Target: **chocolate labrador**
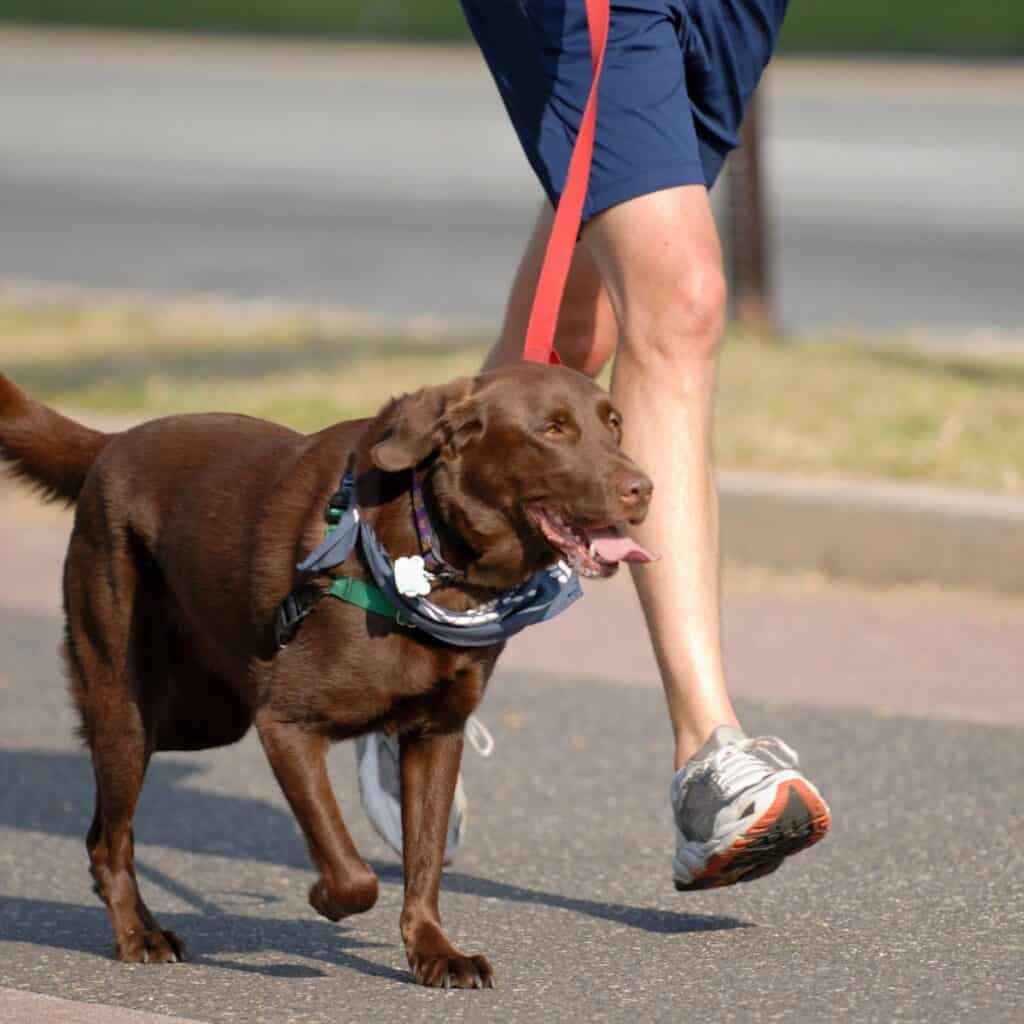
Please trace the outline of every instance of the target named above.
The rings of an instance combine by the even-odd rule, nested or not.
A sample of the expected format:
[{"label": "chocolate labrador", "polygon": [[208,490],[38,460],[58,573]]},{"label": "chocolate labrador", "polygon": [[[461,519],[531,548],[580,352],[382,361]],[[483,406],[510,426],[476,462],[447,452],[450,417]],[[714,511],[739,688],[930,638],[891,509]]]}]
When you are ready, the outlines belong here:
[{"label": "chocolate labrador", "polygon": [[[620,449],[621,421],[607,394],[585,376],[564,368],[525,363],[394,399],[374,418],[340,423],[308,436],[259,419],[223,414],[171,416],[114,435],[93,431],[31,399],[0,374],[0,453],[17,474],[38,486],[47,497],[78,504],[64,571],[67,668],[97,784],[95,815],[86,840],[96,891],[109,909],[117,960],[170,963],[185,958],[182,940],[160,926],[141,899],[134,870],[132,820],[150,757],[157,751],[202,749],[235,743],[254,723],[274,773],[303,831],[318,875],[308,895],[313,908],[332,921],[373,907],[379,883],[349,837],[331,789],[325,759],[329,743],[377,730],[399,735],[405,886],[400,933],[416,980],[430,986],[490,987],[495,974],[486,957],[462,953],[441,929],[439,892],[446,828],[462,751],[464,722],[479,703],[504,642],[493,631],[467,645],[431,634],[426,615],[487,618],[511,593],[529,604],[536,589],[524,585],[560,561],[586,576],[610,576],[620,561],[650,559],[624,532],[647,513],[652,483]],[[327,557],[303,563],[313,549],[323,550],[326,503],[334,536],[348,532],[363,539]],[[418,563],[425,528],[443,569],[432,574]],[[382,565],[413,567],[414,585],[372,569],[384,552]],[[409,615],[391,611],[408,597]],[[345,467],[348,486],[335,491]]]}]

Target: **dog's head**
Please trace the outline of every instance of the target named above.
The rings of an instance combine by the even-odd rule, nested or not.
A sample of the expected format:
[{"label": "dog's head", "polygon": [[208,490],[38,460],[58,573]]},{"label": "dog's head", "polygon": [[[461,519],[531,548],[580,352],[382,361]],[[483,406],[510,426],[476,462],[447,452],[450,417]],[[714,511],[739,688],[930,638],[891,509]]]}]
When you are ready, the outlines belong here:
[{"label": "dog's head", "polygon": [[650,561],[651,556],[627,537],[627,526],[640,523],[646,515],[652,491],[651,481],[620,448],[622,422],[607,393],[584,375],[565,368],[522,363],[420,391],[397,400],[383,413],[384,431],[369,453],[376,468],[389,473],[407,470],[430,460],[432,494],[443,521],[439,526],[455,536],[472,554],[472,577],[485,585],[508,586],[563,556],[584,576],[610,576],[621,561]]}]

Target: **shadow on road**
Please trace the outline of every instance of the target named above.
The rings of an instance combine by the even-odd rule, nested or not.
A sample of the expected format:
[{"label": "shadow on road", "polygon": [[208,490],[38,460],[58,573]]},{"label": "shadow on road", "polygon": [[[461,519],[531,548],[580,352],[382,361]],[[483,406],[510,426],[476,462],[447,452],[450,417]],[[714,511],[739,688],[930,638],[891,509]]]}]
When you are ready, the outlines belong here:
[{"label": "shadow on road", "polygon": [[[411,983],[409,973],[365,959],[352,951],[359,949],[386,948],[388,944],[361,940],[344,927],[317,918],[269,919],[220,911],[214,917],[204,913],[160,913],[160,926],[176,931],[185,941],[189,963],[226,970],[288,978],[323,977],[324,972],[314,967],[296,963],[250,964],[225,959],[225,954],[276,954],[299,957],[404,983]],[[110,928],[106,912],[99,901],[92,907],[53,901],[0,896],[0,919],[5,923],[0,938],[110,959]]]},{"label": "shadow on road", "polygon": [[[305,849],[292,818],[284,811],[258,798],[222,794],[188,786],[185,782],[203,766],[178,760],[156,760],[149,769],[134,827],[138,841],[193,853],[278,864],[305,871],[311,870]],[[94,796],[91,766],[87,755],[25,750],[0,752],[0,827],[60,835],[82,840],[91,822]],[[455,871],[445,873],[444,890],[478,897],[549,906],[653,933],[666,934],[726,930],[751,926],[747,922],[727,916],[691,914],[599,901],[513,885]],[[232,915],[207,898],[148,864],[140,853],[137,873],[195,907],[195,915],[167,915],[166,927],[181,927],[187,942],[198,918],[218,922],[234,944],[249,928],[260,942],[272,941],[275,948],[299,952],[289,929],[310,928],[300,945],[312,948],[337,941],[337,929],[315,919],[287,922]],[[101,916],[87,931],[108,928],[102,910],[53,904],[51,913],[30,913],[29,920],[40,922],[19,939],[49,945],[56,934],[52,924],[63,915],[87,915],[89,921]],[[384,883],[402,885],[402,869],[394,863],[370,862]],[[274,901],[272,897],[249,894],[254,903]],[[34,903],[1,897],[7,903]]]}]

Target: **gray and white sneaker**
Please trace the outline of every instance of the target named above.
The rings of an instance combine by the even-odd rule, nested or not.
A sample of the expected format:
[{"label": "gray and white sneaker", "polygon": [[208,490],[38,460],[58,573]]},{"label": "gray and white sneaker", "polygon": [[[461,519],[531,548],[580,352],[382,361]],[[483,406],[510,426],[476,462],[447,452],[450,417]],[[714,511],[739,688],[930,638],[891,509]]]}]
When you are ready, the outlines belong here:
[{"label": "gray and white sneaker", "polygon": [[[398,855],[402,855],[402,825],[400,795],[399,743],[397,738],[381,733],[374,733],[356,739],[356,756],[361,800],[368,819],[382,838]],[[444,864],[451,863],[465,837],[468,807],[460,772],[448,824]],[[494,742],[488,730],[476,716],[471,716],[466,724],[466,738],[482,757],[492,754]]]},{"label": "gray and white sneaker", "polygon": [[673,778],[671,796],[678,837],[673,868],[676,889],[682,891],[718,887],[752,880],[774,871],[785,858],[823,839],[831,824],[829,810],[816,788],[797,770],[798,758],[794,750],[776,737],[749,738],[738,728],[723,725]]}]

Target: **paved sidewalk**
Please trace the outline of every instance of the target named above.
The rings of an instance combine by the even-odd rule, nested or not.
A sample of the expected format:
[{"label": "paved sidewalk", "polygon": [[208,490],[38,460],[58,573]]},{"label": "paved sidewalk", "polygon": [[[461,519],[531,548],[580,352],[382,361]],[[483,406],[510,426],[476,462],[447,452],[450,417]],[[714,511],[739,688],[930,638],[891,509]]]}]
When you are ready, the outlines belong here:
[{"label": "paved sidewalk", "polygon": [[[372,912],[334,925],[316,916],[305,901],[312,875],[307,854],[255,736],[221,751],[156,756],[149,772],[134,830],[140,883],[154,913],[188,942],[192,961],[183,965],[118,965],[110,960],[110,925],[90,889],[82,841],[92,813],[93,785],[88,760],[75,740],[55,648],[60,625],[52,615],[1,612],[0,821],[0,986],[223,1024],[451,1021],[706,1021],[766,1024],[771,1021],[1017,1024],[1024,1001],[1024,841],[1019,814],[1024,763],[1024,730],[741,701],[740,710],[751,731],[779,733],[794,745],[831,804],[836,825],[827,840],[756,884],[703,893],[677,894],[670,884],[671,832],[667,801],[671,745],[658,692],[573,676],[570,666],[547,676],[501,668],[482,708],[498,743],[494,757],[465,764],[471,818],[467,847],[444,879],[443,913],[455,940],[492,956],[499,986],[495,992],[437,993],[411,984],[398,938],[401,870],[359,813],[351,751],[344,744],[331,757],[331,771],[352,836],[382,878],[381,899]],[[87,1006],[75,1024],[106,1024],[107,1017]]]}]

